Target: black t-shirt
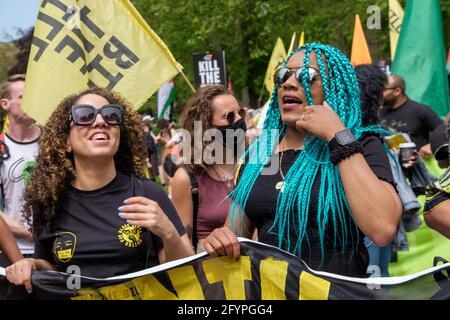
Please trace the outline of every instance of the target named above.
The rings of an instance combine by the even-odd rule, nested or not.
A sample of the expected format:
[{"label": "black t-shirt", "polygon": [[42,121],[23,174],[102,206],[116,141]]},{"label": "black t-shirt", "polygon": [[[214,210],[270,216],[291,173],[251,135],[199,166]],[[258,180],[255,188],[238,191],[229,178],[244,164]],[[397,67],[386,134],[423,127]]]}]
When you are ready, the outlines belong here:
[{"label": "black t-shirt", "polygon": [[379,114],[379,121],[380,125],[387,129],[391,128],[399,132],[407,133],[418,149],[429,142],[429,134],[438,126],[443,123],[443,122],[435,112],[429,107],[411,100],[407,99],[403,105],[395,109],[391,109],[384,107],[381,108]]},{"label": "black t-shirt", "polygon": [[49,230],[45,230],[35,237],[35,257],[44,259],[57,266],[57,270],[64,271],[71,265],[78,265],[83,276],[97,277],[101,278],[125,274],[154,266],[159,264],[157,253],[163,246],[162,240],[146,229],[128,224],[125,220],[118,216],[118,207],[122,206],[125,199],[134,196],[144,196],[157,202],[163,211],[172,222],[181,236],[186,232],[171,201],[162,189],[154,183],[146,179],[141,180],[141,192],[138,187],[134,187],[134,195],[132,180],[137,178],[118,172],[116,176],[109,184],[97,190],[91,191],[83,191],[70,187],[61,199],[54,219]]},{"label": "black t-shirt", "polygon": [[[350,214],[346,214],[347,218],[347,226],[354,226],[347,233],[347,247],[342,249],[339,240],[334,248],[334,233],[331,215],[325,232],[323,261],[321,265],[322,258],[317,220],[318,195],[320,188],[320,171],[313,184],[306,234],[308,238],[303,240],[300,256],[307,265],[313,269],[340,274],[348,276],[365,277],[368,264],[368,253],[363,241],[365,235],[352,223]],[[269,230],[272,226],[274,221],[279,191],[274,187],[282,179],[280,173],[273,175],[261,175],[256,181],[250,193],[245,210],[247,216],[258,230],[258,241],[278,247],[278,236]],[[379,137],[371,135],[362,137],[361,141],[363,145],[363,154],[370,167],[377,177],[393,184],[393,178],[388,158]],[[281,168],[285,176],[301,151],[287,150],[283,155]],[[291,245],[295,245],[298,238],[298,231],[291,226],[291,235],[295,235],[295,238],[291,238]],[[340,230],[339,224],[335,230]],[[356,240],[359,235],[359,241]]]}]

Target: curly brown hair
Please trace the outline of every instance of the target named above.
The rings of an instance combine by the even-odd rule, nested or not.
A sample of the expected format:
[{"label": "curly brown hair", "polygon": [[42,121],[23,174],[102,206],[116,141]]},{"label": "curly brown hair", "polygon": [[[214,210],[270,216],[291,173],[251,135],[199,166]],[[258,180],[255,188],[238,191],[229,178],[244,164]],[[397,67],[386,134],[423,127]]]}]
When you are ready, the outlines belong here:
[{"label": "curly brown hair", "polygon": [[183,165],[185,168],[196,173],[201,173],[205,171],[208,166],[202,158],[202,164],[195,163],[194,158],[195,155],[203,155],[203,152],[207,145],[206,141],[202,140],[201,149],[197,149],[194,153],[196,146],[194,143],[194,121],[202,121],[202,134],[209,129],[215,128],[212,124],[213,110],[212,102],[215,97],[222,95],[233,95],[228,89],[228,88],[222,85],[209,85],[199,88],[187,102],[181,116],[181,126],[188,131],[191,137],[191,159],[190,164]]},{"label": "curly brown hair", "polygon": [[33,231],[39,232],[44,226],[48,225],[53,221],[58,203],[63,193],[67,190],[75,176],[75,168],[73,154],[66,151],[66,145],[70,130],[70,122],[69,115],[71,107],[81,97],[87,94],[94,94],[104,97],[109,103],[121,105],[124,111],[124,122],[120,129],[120,142],[118,150],[114,157],[116,170],[126,174],[132,174],[140,177],[144,176],[144,167],[146,155],[143,133],[143,124],[138,114],[134,112],[128,103],[119,94],[100,88],[91,88],[65,98],[59,104],[44,126],[43,134],[40,140],[39,149],[35,167],[32,171],[29,181],[24,192],[24,204],[23,213]]}]

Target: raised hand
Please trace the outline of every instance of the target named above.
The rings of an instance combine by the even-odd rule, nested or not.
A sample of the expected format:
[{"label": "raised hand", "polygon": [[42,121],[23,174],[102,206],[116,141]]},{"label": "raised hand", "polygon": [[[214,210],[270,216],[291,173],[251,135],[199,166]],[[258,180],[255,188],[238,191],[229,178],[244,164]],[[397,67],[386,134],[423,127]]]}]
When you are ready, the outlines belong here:
[{"label": "raised hand", "polygon": [[339,117],[329,105],[325,100],[323,105],[312,105],[305,107],[305,110],[296,122],[295,125],[298,130],[302,129],[307,131],[312,134],[326,141],[331,141],[334,137],[336,132],[342,131],[346,128]]}]

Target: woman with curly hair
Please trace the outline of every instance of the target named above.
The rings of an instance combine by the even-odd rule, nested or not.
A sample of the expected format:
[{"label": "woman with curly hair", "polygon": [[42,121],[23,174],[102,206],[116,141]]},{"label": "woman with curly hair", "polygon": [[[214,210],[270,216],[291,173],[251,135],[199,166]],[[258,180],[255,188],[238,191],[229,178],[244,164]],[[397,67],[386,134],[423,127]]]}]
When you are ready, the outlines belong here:
[{"label": "woman with curly hair", "polygon": [[[378,245],[385,245],[394,237],[401,214],[401,203],[396,193],[388,158],[379,139],[368,133],[380,131],[375,127],[362,125],[358,83],[352,65],[345,55],[331,46],[313,43],[305,45],[292,53],[275,75],[275,86],[262,133],[250,147],[247,153],[249,160],[241,170],[238,182],[231,196],[232,205],[230,218],[225,227],[213,231],[204,241],[204,247],[212,255],[225,254],[237,259],[240,255],[240,248],[235,233],[249,238],[257,228],[259,241],[276,246],[298,256],[311,268],[350,276],[365,277],[368,264],[368,253],[363,241],[366,234]],[[264,169],[273,163],[279,164],[276,174],[267,174]]]},{"label": "woman with curly hair", "polygon": [[70,264],[80,266],[82,276],[107,277],[128,273],[193,254],[186,232],[172,204],[162,189],[152,182],[142,177],[146,154],[143,142],[142,123],[138,116],[120,96],[104,89],[94,88],[66,98],[60,103],[46,124],[40,146],[36,166],[32,173],[24,195],[24,214],[31,223],[35,239],[35,259],[22,259],[7,269],[7,278],[16,285],[25,284],[27,290],[31,291],[30,277],[32,269],[41,269],[65,271]]},{"label": "woman with curly hair", "polygon": [[[227,217],[230,203],[227,197],[234,187],[234,168],[239,150],[243,150],[246,126],[243,118],[245,114],[232,94],[224,85],[211,85],[203,87],[196,91],[186,104],[184,110],[181,123],[182,127],[190,134],[190,158],[184,160],[189,162],[177,170],[174,176],[172,186],[172,200],[191,239],[193,246],[199,251],[203,250],[202,242],[210,232],[216,228],[223,226]],[[206,137],[211,129],[217,129],[216,153],[208,153],[208,148],[213,145]],[[226,139],[228,135],[237,133],[237,139]],[[191,191],[196,193],[193,198]],[[226,158],[227,154],[234,156]],[[199,138],[203,141],[194,141]],[[187,158],[186,152],[182,155]]]}]

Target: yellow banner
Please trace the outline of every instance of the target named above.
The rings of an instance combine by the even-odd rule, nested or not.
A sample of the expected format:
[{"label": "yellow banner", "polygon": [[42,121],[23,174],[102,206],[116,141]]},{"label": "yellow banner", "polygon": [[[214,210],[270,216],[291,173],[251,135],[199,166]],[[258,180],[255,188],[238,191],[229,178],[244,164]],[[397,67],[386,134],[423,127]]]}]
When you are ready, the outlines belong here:
[{"label": "yellow banner", "polygon": [[282,64],[286,58],[286,53],[284,45],[282,39],[278,38],[274,47],[269,63],[267,68],[264,82],[265,86],[269,93],[272,93],[274,86],[274,81],[273,77],[275,72]]},{"label": "yellow banner", "polygon": [[389,32],[390,42],[391,60],[394,61],[395,53],[400,33],[403,19],[404,12],[397,0],[389,0]]},{"label": "yellow banner", "polygon": [[44,124],[59,102],[66,96],[94,86],[103,87],[121,94],[137,109],[165,82],[173,78],[182,68],[156,33],[149,27],[129,0],[111,0],[107,1],[87,0],[42,0],[36,24],[28,67],[25,89],[22,103],[25,111],[39,123]]}]

